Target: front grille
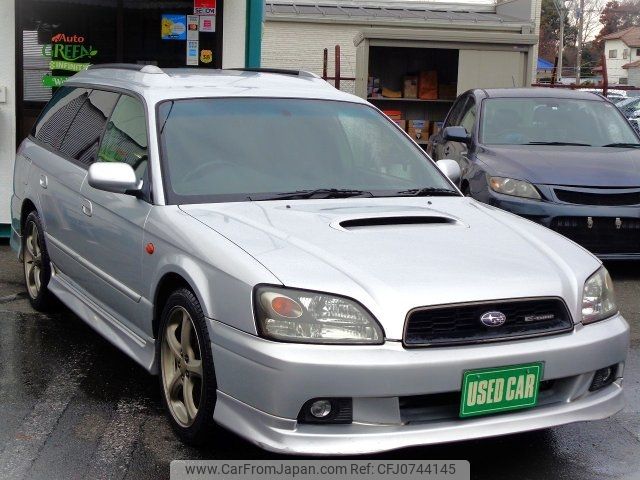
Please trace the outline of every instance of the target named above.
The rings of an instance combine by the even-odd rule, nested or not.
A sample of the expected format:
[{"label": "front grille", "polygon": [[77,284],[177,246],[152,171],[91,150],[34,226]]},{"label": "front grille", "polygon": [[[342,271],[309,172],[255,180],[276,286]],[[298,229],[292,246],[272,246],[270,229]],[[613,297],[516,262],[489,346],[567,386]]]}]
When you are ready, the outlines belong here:
[{"label": "front grille", "polygon": [[[573,322],[564,302],[558,298],[538,298],[534,299],[508,300],[417,308],[411,311],[405,323],[404,343],[406,347],[455,345],[508,340],[568,332],[573,329]],[[503,313],[507,319],[502,326],[486,326],[479,320],[483,314],[495,311]]]},{"label": "front grille", "polygon": [[552,229],[574,241],[595,254],[617,254],[640,253],[640,219],[626,218],[596,217],[556,217],[551,224]]},{"label": "front grille", "polygon": [[556,196],[560,201],[568,203],[586,205],[609,206],[613,206],[636,205],[640,204],[640,191],[619,193],[599,193],[560,189],[556,188],[554,191]]}]

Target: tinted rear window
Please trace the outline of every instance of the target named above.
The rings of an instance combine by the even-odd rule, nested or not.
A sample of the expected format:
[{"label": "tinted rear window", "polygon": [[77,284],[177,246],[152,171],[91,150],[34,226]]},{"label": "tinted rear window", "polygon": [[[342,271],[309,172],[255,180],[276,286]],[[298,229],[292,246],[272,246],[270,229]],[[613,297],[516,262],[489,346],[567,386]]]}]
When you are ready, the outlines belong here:
[{"label": "tinted rear window", "polygon": [[33,129],[32,134],[36,139],[55,149],[59,149],[61,146],[66,133],[85,100],[88,98],[89,90],[83,88],[61,87],[49,103],[45,107]]}]

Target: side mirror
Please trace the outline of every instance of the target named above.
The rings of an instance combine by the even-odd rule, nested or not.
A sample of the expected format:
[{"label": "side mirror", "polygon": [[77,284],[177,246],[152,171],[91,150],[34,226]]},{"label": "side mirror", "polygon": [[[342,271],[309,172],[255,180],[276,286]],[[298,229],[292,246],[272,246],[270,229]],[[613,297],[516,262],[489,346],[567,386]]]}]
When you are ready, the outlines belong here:
[{"label": "side mirror", "polygon": [[136,195],[142,189],[142,181],[138,181],[134,170],[129,164],[121,162],[95,162],[90,167],[88,173],[88,182],[91,187],[100,190],[115,193]]},{"label": "side mirror", "polygon": [[471,140],[471,135],[467,132],[465,128],[460,126],[449,126],[444,129],[443,134],[443,139],[446,141],[460,142],[462,143],[469,144]]},{"label": "side mirror", "polygon": [[461,170],[459,164],[454,160],[448,159],[444,159],[436,162],[436,164],[440,171],[456,185],[458,185],[461,178]]}]

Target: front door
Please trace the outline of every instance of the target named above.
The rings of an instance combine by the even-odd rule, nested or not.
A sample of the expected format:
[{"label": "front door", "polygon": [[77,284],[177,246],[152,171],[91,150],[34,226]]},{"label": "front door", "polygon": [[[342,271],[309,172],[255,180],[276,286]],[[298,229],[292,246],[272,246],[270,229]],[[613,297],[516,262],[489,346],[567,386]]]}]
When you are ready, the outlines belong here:
[{"label": "front door", "polygon": [[125,162],[130,164],[143,182],[144,198],[96,190],[85,182],[82,187],[81,193],[86,210],[85,214],[88,234],[84,254],[90,260],[96,277],[90,292],[108,312],[135,330],[144,329],[142,312],[145,308],[141,294],[144,289],[142,282],[143,228],[151,207],[147,152],[147,130],[145,108],[139,99],[122,94],[108,122],[98,150],[97,162]]}]

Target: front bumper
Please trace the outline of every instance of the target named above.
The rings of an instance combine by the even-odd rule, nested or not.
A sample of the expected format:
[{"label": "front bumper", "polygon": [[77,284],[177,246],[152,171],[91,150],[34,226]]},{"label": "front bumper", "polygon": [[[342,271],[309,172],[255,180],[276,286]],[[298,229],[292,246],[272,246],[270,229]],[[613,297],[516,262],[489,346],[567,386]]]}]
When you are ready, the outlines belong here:
[{"label": "front bumper", "polygon": [[[543,428],[572,422],[605,418],[623,408],[621,377],[629,340],[629,326],[620,314],[590,326],[577,325],[573,333],[530,340],[446,348],[404,349],[400,342],[389,342],[379,346],[339,346],[290,344],[267,341],[212,320],[212,346],[219,391],[214,417],[218,423],[268,450],[309,455],[361,454],[405,447],[500,435]],[[545,362],[543,381],[554,380],[556,387],[533,409],[463,420],[455,414],[435,414],[428,404],[423,417],[406,414],[401,406],[403,398],[426,398],[431,395],[460,392],[463,371],[471,369],[537,362]],[[320,397],[353,397],[353,423],[345,425],[321,425],[299,424],[296,420],[301,407],[307,400]],[[618,381],[596,392],[587,391],[596,369],[618,364]]]},{"label": "front bumper", "polygon": [[[473,196],[478,200],[534,221],[562,234],[582,245],[603,260],[640,260],[640,241],[636,241],[640,236],[640,232],[637,227],[640,223],[640,208],[633,206],[583,205],[534,200],[495,193],[486,187],[482,193]],[[617,235],[630,235],[626,244],[633,245],[626,250],[620,252],[620,246],[616,245]],[[574,219],[576,226],[572,228],[563,228],[557,224],[559,220]],[[552,188],[547,186],[535,185],[542,190],[545,196],[553,197]],[[588,226],[589,218],[594,219],[596,226],[592,230]],[[615,225],[616,219],[622,219],[621,228],[617,231]],[[626,229],[628,220],[633,220],[634,224],[630,230]],[[607,228],[606,234],[597,228],[604,223]]]}]

